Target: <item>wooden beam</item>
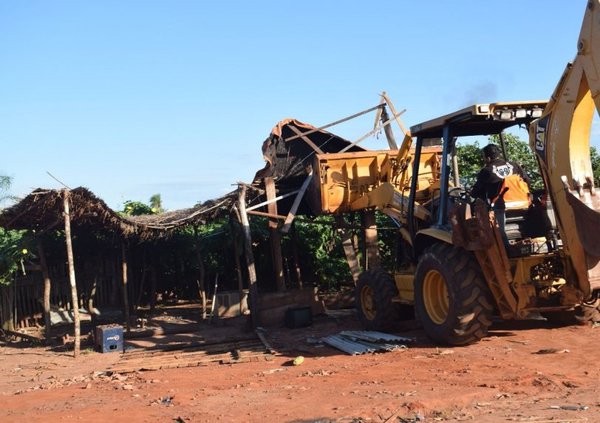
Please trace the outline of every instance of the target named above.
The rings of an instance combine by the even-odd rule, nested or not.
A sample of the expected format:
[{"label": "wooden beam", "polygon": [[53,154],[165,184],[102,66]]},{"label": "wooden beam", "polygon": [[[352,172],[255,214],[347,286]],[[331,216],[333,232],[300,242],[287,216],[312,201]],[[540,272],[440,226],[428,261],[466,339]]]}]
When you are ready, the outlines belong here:
[{"label": "wooden beam", "polygon": [[[377,109],[381,109],[382,105],[381,103],[378,105],[370,108],[354,114],[342,119],[333,122],[328,124],[308,131],[301,134],[305,136],[318,132],[341,123],[343,123],[350,120],[368,113]],[[300,138],[299,134],[283,140],[287,142]]]},{"label": "wooden beam", "polygon": [[385,91],[383,93],[382,91],[382,96],[386,103],[389,107],[393,115],[395,120],[403,133],[405,136],[408,135],[410,136],[410,132],[403,124],[399,117],[403,112],[399,113],[397,113],[395,108],[389,97]]},{"label": "wooden beam", "polygon": [[244,234],[245,256],[248,269],[249,281],[249,303],[251,310],[251,315],[253,326],[256,327],[260,326],[259,318],[258,301],[257,276],[256,274],[255,263],[252,247],[251,233],[249,223],[248,216],[246,212],[246,185],[239,185],[239,191],[238,206],[240,214],[241,222],[243,228]]},{"label": "wooden beam", "polygon": [[[286,289],[283,266],[283,261],[281,243],[281,235],[278,230],[278,223],[277,219],[270,218],[268,224],[270,236],[271,256],[277,291],[282,292]],[[265,184],[267,200],[273,200],[276,196],[276,189],[274,179],[271,177],[264,178]],[[268,210],[269,214],[276,215],[278,214],[277,202],[270,202],[268,205]]]},{"label": "wooden beam", "polygon": [[295,133],[318,153],[323,155],[323,151],[311,140],[296,128],[293,126],[289,126],[290,129]]},{"label": "wooden beam", "polygon": [[[384,127],[384,132],[389,146],[391,150],[397,150],[398,148],[393,131],[391,125],[387,125],[385,126]],[[389,120],[389,117],[385,108],[382,108],[381,118],[381,122],[384,123]]]},{"label": "wooden beam", "polygon": [[122,279],[122,295],[123,305],[126,327],[126,331],[129,332],[131,328],[130,325],[129,302],[128,297],[128,265],[126,253],[126,246],[124,240],[121,245],[121,249]]},{"label": "wooden beam", "polygon": [[[367,138],[378,132],[381,128],[384,128],[392,123],[392,120],[387,120],[387,121],[368,132],[364,135],[355,141],[345,147],[339,151],[339,153],[343,153],[347,151],[351,148],[357,145],[363,141]],[[407,110],[405,109],[399,113],[394,115],[395,116],[392,117],[397,118],[401,115]]]},{"label": "wooden beam", "polygon": [[313,173],[312,168],[303,183],[292,205],[281,230],[282,233],[286,233],[288,232],[295,217],[297,211],[299,207],[301,201],[307,189],[309,184],[313,177]]},{"label": "wooden beam", "polygon": [[70,191],[64,189],[63,192],[64,223],[68,265],[70,283],[74,317],[74,332],[75,338],[74,353],[74,357],[78,358],[80,351],[81,336],[80,335],[80,325],[79,306],[77,290],[72,242],[71,231],[71,220],[69,202]]},{"label": "wooden beam", "polygon": [[296,194],[300,191],[296,190],[285,194],[283,194],[273,199],[265,201],[247,208],[246,211],[248,213],[251,211],[261,207],[288,197]]},{"label": "wooden beam", "polygon": [[51,287],[51,280],[49,274],[45,253],[43,246],[42,240],[38,238],[37,246],[40,263],[44,281],[44,286],[43,303],[44,313],[45,333],[46,341],[50,343],[51,337],[50,303]]},{"label": "wooden beam", "polygon": [[254,211],[247,211],[247,214],[251,215],[255,215],[264,217],[268,217],[272,219],[285,220],[287,216],[278,215],[270,214],[272,213],[261,212],[253,210]]}]

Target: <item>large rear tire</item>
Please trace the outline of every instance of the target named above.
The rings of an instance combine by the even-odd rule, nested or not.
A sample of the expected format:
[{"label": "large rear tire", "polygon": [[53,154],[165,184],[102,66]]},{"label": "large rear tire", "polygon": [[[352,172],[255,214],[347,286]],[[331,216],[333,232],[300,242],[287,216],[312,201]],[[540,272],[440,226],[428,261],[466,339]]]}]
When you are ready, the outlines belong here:
[{"label": "large rear tire", "polygon": [[465,345],[476,342],[487,335],[488,329],[492,322],[493,300],[478,263],[472,253],[460,248],[446,244],[438,243],[426,250],[420,258],[415,275],[415,308],[417,317],[421,322],[427,335],[435,342],[451,345]]},{"label": "large rear tire", "polygon": [[396,328],[400,317],[400,309],[399,304],[392,301],[399,294],[393,278],[390,274],[380,269],[369,269],[360,275],[355,291],[355,301],[360,321],[367,330],[376,330],[381,331],[392,330]]}]

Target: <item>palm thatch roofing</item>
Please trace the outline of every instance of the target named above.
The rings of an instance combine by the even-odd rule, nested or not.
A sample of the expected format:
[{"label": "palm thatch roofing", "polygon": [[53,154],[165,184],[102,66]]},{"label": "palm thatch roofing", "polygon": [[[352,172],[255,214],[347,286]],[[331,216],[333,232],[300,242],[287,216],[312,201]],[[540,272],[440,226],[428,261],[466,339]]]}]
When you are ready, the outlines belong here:
[{"label": "palm thatch roofing", "polygon": [[[236,190],[222,197],[199,204],[191,208],[173,211],[155,215],[133,216],[124,216],[109,208],[106,203],[86,188],[80,187],[70,190],[36,189],[15,205],[3,210],[0,214],[0,226],[9,229],[27,229],[42,232],[58,227],[63,221],[63,202],[65,194],[69,196],[71,220],[74,226],[85,227],[95,231],[116,233],[125,238],[134,238],[146,240],[168,237],[172,230],[187,225],[202,225],[221,217],[229,215],[238,198]],[[308,124],[292,119],[281,120],[274,128],[263,144],[262,151],[267,166],[257,172],[251,185],[255,190],[253,197],[248,202],[253,204],[264,200],[264,177],[273,177],[277,184],[278,194],[294,191],[300,187],[308,173],[317,149],[324,153],[336,153],[343,149],[350,151],[363,151],[365,150],[336,135]],[[280,212],[287,213],[293,199],[289,198],[279,203]],[[298,214],[311,213],[304,200]]]},{"label": "palm thatch roofing", "polygon": [[63,222],[64,202],[65,195],[69,196],[70,216],[74,225],[100,231],[107,231],[119,234],[125,238],[137,238],[143,240],[155,239],[168,236],[170,230],[190,224],[202,224],[228,214],[237,197],[236,193],[231,193],[218,199],[205,202],[194,207],[155,215],[133,216],[124,216],[109,208],[106,203],[86,188],[81,187],[70,190],[58,190],[36,189],[22,200],[11,207],[4,210],[0,216],[0,226],[9,229],[27,229],[43,232],[58,226]]}]

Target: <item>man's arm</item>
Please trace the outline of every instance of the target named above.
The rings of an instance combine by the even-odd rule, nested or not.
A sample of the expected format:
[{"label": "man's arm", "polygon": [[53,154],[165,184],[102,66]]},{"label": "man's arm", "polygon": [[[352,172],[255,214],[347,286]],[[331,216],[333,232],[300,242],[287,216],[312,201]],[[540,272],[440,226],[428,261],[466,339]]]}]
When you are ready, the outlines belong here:
[{"label": "man's arm", "polygon": [[477,179],[474,185],[471,190],[471,196],[475,198],[480,198],[484,200],[486,199],[486,191],[485,187],[488,177],[487,173],[485,168],[478,173]]}]

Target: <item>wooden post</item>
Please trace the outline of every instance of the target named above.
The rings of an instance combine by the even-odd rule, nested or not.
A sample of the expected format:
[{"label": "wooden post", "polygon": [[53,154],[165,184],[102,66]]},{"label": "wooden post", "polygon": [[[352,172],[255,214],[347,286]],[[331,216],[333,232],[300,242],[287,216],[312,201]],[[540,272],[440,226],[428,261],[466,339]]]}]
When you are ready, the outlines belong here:
[{"label": "wooden post", "polygon": [[375,214],[375,210],[365,210],[362,215],[363,219],[365,238],[366,256],[365,265],[365,269],[378,268],[380,267],[380,260],[378,248],[378,238]]},{"label": "wooden post", "polygon": [[71,232],[71,223],[69,203],[69,190],[63,190],[64,223],[65,227],[65,234],[67,254],[69,275],[69,279],[71,288],[71,294],[73,307],[75,340],[74,351],[74,357],[77,358],[80,353],[80,325],[79,306],[74,261]]},{"label": "wooden post", "polygon": [[122,242],[121,246],[122,264],[122,293],[124,313],[126,324],[126,331],[130,333],[130,316],[129,312],[128,289],[128,267],[126,253],[126,249],[125,242]]},{"label": "wooden post", "polygon": [[157,276],[157,271],[154,262],[151,264],[150,271],[150,293],[149,302],[150,310],[153,311],[155,310],[156,302]]},{"label": "wooden post", "polygon": [[[200,243],[199,240],[196,244],[196,257],[197,259],[199,272],[197,282],[199,292],[199,296],[201,301],[202,316],[202,320],[206,320],[207,316],[206,310],[207,304],[205,284],[205,270],[200,249]],[[196,234],[197,237],[197,231]]]},{"label": "wooden post", "polygon": [[[240,315],[244,314],[243,313],[242,307],[243,293],[243,277],[241,269],[240,256],[240,250],[238,244],[238,238],[234,235],[232,237],[232,241],[235,259],[237,279],[238,281],[238,287],[240,303]],[[233,221],[230,216],[230,223],[231,233],[234,234],[235,230],[234,226]]]},{"label": "wooden post", "polygon": [[303,288],[303,284],[300,263],[298,248],[299,243],[298,236],[295,223],[293,224],[291,230],[292,244],[291,248],[292,248],[293,259],[296,278],[297,280],[298,288],[301,289]]},{"label": "wooden post", "polygon": [[142,273],[140,281],[137,299],[134,305],[134,309],[136,313],[141,304],[141,299],[143,294],[147,273],[147,262],[146,258],[147,254],[147,249],[144,245],[142,252]]},{"label": "wooden post", "polygon": [[355,285],[357,284],[360,272],[360,268],[359,261],[357,257],[356,251],[353,244],[353,235],[351,231],[346,227],[346,222],[342,215],[336,215],[335,218],[338,226],[337,230],[342,240],[342,244],[346,259],[350,269],[353,280]]},{"label": "wooden post", "polygon": [[[273,267],[273,271],[275,275],[276,286],[278,292],[282,292],[286,290],[283,268],[283,261],[281,243],[281,235],[278,230],[278,220],[276,219],[270,218],[268,224],[270,236],[270,242]],[[266,196],[268,201],[273,200],[276,196],[276,192],[275,183],[272,177],[266,177],[265,180]],[[278,214],[277,203],[274,201],[267,204],[269,214],[276,215]]]},{"label": "wooden post", "polygon": [[239,190],[239,195],[238,204],[242,226],[244,231],[245,251],[245,256],[248,269],[249,281],[249,300],[251,311],[251,315],[253,326],[255,327],[259,326],[258,294],[257,283],[257,278],[254,257],[252,249],[251,232],[248,217],[246,210],[246,186],[240,183]]},{"label": "wooden post", "polygon": [[39,258],[44,281],[44,288],[43,303],[44,313],[45,333],[46,341],[50,343],[51,335],[50,305],[51,285],[51,280],[49,274],[48,268],[42,241],[41,239],[38,239],[37,245]]}]

